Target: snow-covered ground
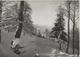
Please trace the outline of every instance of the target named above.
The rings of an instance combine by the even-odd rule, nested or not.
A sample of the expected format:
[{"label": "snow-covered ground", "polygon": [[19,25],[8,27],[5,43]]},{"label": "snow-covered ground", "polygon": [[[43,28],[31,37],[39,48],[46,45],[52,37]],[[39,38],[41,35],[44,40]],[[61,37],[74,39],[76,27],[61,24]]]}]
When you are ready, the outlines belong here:
[{"label": "snow-covered ground", "polygon": [[80,57],[80,56],[76,55],[67,54],[67,53],[59,51],[55,49],[53,49],[51,53],[51,57]]}]

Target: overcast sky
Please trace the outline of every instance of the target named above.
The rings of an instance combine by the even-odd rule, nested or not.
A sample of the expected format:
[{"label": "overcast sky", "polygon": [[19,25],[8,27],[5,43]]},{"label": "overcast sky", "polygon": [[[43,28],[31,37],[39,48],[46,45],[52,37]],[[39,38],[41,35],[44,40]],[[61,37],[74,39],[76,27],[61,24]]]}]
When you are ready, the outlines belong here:
[{"label": "overcast sky", "polygon": [[53,26],[54,21],[55,22],[57,11],[58,6],[63,3],[64,0],[57,0],[59,1],[55,0],[27,0],[27,1],[30,5],[32,9],[32,19],[34,23],[35,24],[42,25]]}]

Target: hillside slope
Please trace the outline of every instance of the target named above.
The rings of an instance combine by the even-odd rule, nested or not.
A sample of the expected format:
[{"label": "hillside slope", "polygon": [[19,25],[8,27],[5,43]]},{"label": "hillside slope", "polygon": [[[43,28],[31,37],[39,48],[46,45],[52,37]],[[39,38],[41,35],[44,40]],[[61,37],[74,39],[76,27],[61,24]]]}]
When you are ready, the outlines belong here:
[{"label": "hillside slope", "polygon": [[2,32],[2,33],[1,37],[2,35],[1,41],[2,39],[0,46],[0,57],[19,57],[19,56],[12,52],[10,48],[10,39],[7,33],[8,32]]},{"label": "hillside slope", "polygon": [[[51,57],[51,55],[48,54],[52,54],[52,57],[54,57],[54,54],[52,54],[53,52],[55,53],[58,50],[58,47],[59,46],[58,43],[56,41],[53,41],[48,39],[40,38],[41,37],[34,36],[27,33],[25,36],[22,34],[20,40],[21,40],[20,45],[24,46],[24,48],[21,49],[20,51],[22,51],[22,52],[25,51],[25,53],[21,53],[21,55],[19,56],[16,54],[10,49],[10,43],[12,39],[14,39],[14,35],[16,34],[11,32],[9,34],[8,32],[2,31],[2,41],[0,45],[0,57],[34,57],[36,53],[37,52],[40,54],[41,57]],[[36,49],[37,51],[34,50]],[[62,56],[65,57],[65,56]],[[56,50],[56,51],[55,51]],[[55,51],[55,52],[54,51]],[[59,52],[60,52],[60,51]],[[58,52],[57,52],[58,53]],[[68,57],[69,57],[69,56]]]},{"label": "hillside slope", "polygon": [[[58,44],[55,42],[53,42],[49,40],[41,38],[28,34],[27,33],[24,37],[23,34],[21,37],[21,41],[20,45],[24,46],[24,48],[20,50],[23,51],[27,51],[25,53],[21,54],[21,57],[34,57],[36,52],[35,53],[35,49],[37,49],[37,52],[42,53],[49,53],[53,50],[51,49],[57,49],[58,48]],[[10,43],[13,38],[14,40],[14,35],[16,34],[9,32],[11,33],[3,32],[2,33],[2,44],[4,47],[8,47],[4,49],[6,50],[13,53],[11,49],[10,51]],[[43,54],[42,57],[44,57]],[[0,47],[0,49],[1,49],[1,48]],[[6,52],[6,51],[5,50],[5,52]],[[11,57],[12,57],[12,56],[11,55]],[[15,57],[16,57],[16,56],[15,55]]]},{"label": "hillside slope", "polygon": [[9,49],[7,47],[0,44],[0,57],[20,57],[14,53]]}]

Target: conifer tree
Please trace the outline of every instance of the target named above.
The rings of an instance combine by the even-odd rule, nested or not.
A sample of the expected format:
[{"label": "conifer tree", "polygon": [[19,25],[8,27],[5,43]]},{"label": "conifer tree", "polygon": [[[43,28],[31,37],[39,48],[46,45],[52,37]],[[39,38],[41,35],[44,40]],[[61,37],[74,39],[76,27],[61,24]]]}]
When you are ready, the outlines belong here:
[{"label": "conifer tree", "polygon": [[59,13],[57,15],[57,19],[55,24],[53,25],[55,25],[52,29],[51,33],[52,33],[54,38],[57,38],[60,46],[59,47],[60,51],[61,49],[61,41],[60,40],[66,41],[67,43],[67,40],[66,35],[67,35],[65,31],[63,30],[65,30],[64,25],[65,27],[65,22],[64,24],[65,20],[63,17],[63,12],[59,10]]}]

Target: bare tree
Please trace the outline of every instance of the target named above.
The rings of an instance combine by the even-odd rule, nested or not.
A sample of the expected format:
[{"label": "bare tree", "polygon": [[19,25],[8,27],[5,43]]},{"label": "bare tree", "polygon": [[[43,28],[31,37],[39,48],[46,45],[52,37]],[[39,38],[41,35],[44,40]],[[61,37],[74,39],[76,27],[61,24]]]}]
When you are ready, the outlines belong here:
[{"label": "bare tree", "polygon": [[[75,43],[74,37],[75,39],[75,28],[77,27],[77,23],[76,22],[79,18],[79,1],[77,0],[78,1],[73,0],[75,1],[71,1],[71,6],[70,4],[71,7],[70,12],[71,10],[70,17],[72,18],[70,18],[73,24],[73,55],[75,51],[74,45],[75,47],[74,41]],[[78,40],[79,40],[79,39],[78,38]]]},{"label": "bare tree", "polygon": [[76,22],[79,18],[79,1],[78,0],[74,1],[67,0],[65,4],[67,5],[65,9],[63,6],[64,15],[68,18],[68,40],[66,52],[68,53],[69,46],[70,42],[70,19],[72,21],[73,25],[73,55],[74,53],[74,44],[75,40],[74,42],[75,34],[75,26],[77,26],[77,22]]},{"label": "bare tree", "polygon": [[[75,45],[74,44],[75,41],[74,41],[74,38],[75,38],[75,28],[77,27],[75,26],[76,25],[76,17],[78,17],[78,15],[77,15],[78,14],[78,10],[79,10],[79,1],[73,1],[73,4],[72,4],[73,5],[73,54],[74,54],[75,48],[74,47]],[[77,14],[76,14],[77,13]]]},{"label": "bare tree", "polygon": [[74,2],[74,12],[73,23],[74,21],[73,26],[73,55],[74,53],[74,42],[75,32],[74,28],[75,30],[75,0]]},{"label": "bare tree", "polygon": [[71,1],[67,1],[68,5],[67,4],[68,16],[68,41],[67,46],[66,53],[68,53],[69,46],[70,38],[70,25],[69,27],[70,23],[70,5]]}]

